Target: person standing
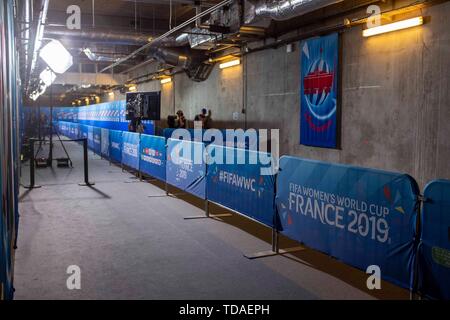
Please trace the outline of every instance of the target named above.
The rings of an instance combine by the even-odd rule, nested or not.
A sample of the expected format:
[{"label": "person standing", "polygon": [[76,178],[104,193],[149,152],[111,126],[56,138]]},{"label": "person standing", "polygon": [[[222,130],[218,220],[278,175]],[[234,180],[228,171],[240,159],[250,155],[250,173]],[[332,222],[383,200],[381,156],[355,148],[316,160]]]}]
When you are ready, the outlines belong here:
[{"label": "person standing", "polygon": [[201,121],[202,123],[202,128],[204,129],[208,129],[211,116],[211,110],[207,110],[206,108],[202,108],[201,113],[195,116],[195,121]]},{"label": "person standing", "polygon": [[177,115],[176,124],[176,128],[187,128],[187,122],[186,118],[185,118],[182,110],[178,110],[176,114]]}]

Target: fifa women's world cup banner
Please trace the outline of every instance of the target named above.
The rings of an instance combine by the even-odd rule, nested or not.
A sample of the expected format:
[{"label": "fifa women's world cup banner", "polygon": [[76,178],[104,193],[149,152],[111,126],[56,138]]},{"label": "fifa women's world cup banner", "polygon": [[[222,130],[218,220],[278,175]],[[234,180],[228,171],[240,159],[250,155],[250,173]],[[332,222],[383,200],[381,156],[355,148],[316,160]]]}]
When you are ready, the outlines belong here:
[{"label": "fifa women's world cup banner", "polygon": [[312,146],[333,148],[337,148],[337,120],[338,80],[339,82],[338,71],[339,44],[337,32],[327,36],[308,39],[301,42],[301,77],[300,100],[301,105],[300,112],[300,143],[305,145]]}]

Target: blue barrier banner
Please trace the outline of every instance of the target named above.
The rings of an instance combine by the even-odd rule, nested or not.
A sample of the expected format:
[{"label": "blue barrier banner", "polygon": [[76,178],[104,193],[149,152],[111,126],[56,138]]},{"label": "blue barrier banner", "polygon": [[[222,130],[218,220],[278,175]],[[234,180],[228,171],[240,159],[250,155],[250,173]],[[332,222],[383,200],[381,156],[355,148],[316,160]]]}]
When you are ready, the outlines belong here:
[{"label": "blue barrier banner", "polygon": [[93,149],[95,153],[100,154],[101,152],[101,128],[97,127],[93,127]]},{"label": "blue barrier banner", "polygon": [[101,128],[101,147],[100,154],[105,157],[108,158],[109,158],[109,151],[110,145],[109,130],[107,129]]},{"label": "blue barrier banner", "polygon": [[166,141],[164,137],[160,137],[147,135],[142,134],[140,142],[140,171],[151,176],[159,179],[165,182],[166,176]]},{"label": "blue barrier banner", "polygon": [[[274,202],[275,193],[274,188],[275,179],[274,175],[267,175],[261,170],[271,165],[263,165],[262,157],[271,159],[269,154],[253,151],[219,146],[211,144],[207,148],[208,155],[215,160],[207,167],[207,196],[208,200],[213,201],[247,216],[269,226],[274,226],[274,215],[275,211]],[[233,159],[232,164],[227,164],[226,158]],[[251,163],[250,159],[257,159]]]},{"label": "blue barrier banner", "polygon": [[178,188],[195,195],[203,199],[206,197],[206,164],[202,159],[205,149],[205,145],[199,142],[195,142],[172,139],[167,139],[166,182]]},{"label": "blue barrier banner", "polygon": [[425,296],[436,299],[450,299],[450,180],[435,180],[427,184],[424,191],[425,203],[424,201],[421,222],[421,240],[418,252],[419,269],[418,278],[418,289]]},{"label": "blue barrier banner", "polygon": [[140,138],[138,133],[128,132],[123,132],[122,137],[122,163],[132,168],[139,170],[139,142]]},{"label": "blue barrier banner", "polygon": [[[128,131],[128,122],[126,119],[126,104],[125,100],[120,100],[116,101],[108,102],[80,107],[53,107],[53,119],[61,121],[77,122],[86,125],[94,126],[114,130]],[[144,133],[149,134],[154,134],[155,129],[154,122],[155,121],[145,120],[143,121],[144,129]],[[49,108],[41,108],[44,112],[49,113]]]},{"label": "blue barrier banner", "polygon": [[[207,137],[205,135],[206,130],[202,129],[184,129],[189,133],[190,137],[188,140],[193,141],[202,142],[206,145],[212,144],[221,145],[234,148],[241,148],[245,149],[258,150],[259,134],[257,130],[251,131],[247,130],[243,136],[243,139],[237,139],[235,129],[213,129],[216,131],[221,133],[222,137],[217,143],[213,138],[212,141]],[[163,131],[163,136],[167,139],[171,138],[176,139],[185,139],[176,135],[172,138],[173,132],[178,129],[172,128],[165,128]],[[244,133],[243,129],[241,133]]]},{"label": "blue barrier banner", "polygon": [[88,148],[92,150],[94,150],[94,134],[93,130],[94,131],[92,126],[87,126],[88,130]]},{"label": "blue barrier banner", "polygon": [[77,139],[78,137],[78,124],[74,123],[70,123],[69,128],[70,126],[70,131],[69,135],[70,139]]},{"label": "blue barrier banner", "polygon": [[122,162],[122,131],[114,130],[109,130],[110,146],[109,153],[111,161],[112,160],[118,162]]},{"label": "blue barrier banner", "polygon": [[409,289],[412,283],[411,278],[415,256],[415,247],[418,185],[409,175],[376,170],[283,156],[280,160],[280,169],[277,181],[276,206],[281,232],[288,237],[304,243],[308,246],[328,254],[365,271],[370,264],[380,266],[382,278]]},{"label": "blue barrier banner", "polygon": [[88,138],[88,126],[84,125],[79,125],[80,129],[80,138]]}]

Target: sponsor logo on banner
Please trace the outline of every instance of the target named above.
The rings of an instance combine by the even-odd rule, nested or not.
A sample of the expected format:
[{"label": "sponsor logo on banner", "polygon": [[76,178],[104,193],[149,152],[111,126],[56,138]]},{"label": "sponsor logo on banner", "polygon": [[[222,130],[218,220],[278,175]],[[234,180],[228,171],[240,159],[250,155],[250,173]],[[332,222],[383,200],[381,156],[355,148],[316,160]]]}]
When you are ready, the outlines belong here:
[{"label": "sponsor logo on banner", "polygon": [[116,142],[111,142],[111,147],[114,149],[120,150],[120,143]]},{"label": "sponsor logo on banner", "polygon": [[138,155],[138,146],[134,144],[126,142],[124,142],[123,145],[123,151],[124,153],[129,155],[133,157],[137,157]]},{"label": "sponsor logo on banner", "polygon": [[157,150],[150,148],[145,148],[143,149],[143,153],[141,156],[142,160],[146,162],[160,166],[162,166],[163,163],[161,159],[155,158],[156,157],[162,157],[163,155],[162,153]]}]

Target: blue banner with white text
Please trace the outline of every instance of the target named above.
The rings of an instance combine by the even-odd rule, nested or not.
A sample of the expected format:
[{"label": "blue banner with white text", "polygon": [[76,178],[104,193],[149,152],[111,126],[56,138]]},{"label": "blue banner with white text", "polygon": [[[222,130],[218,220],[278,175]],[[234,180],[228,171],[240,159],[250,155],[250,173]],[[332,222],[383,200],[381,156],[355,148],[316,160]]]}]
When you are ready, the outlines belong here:
[{"label": "blue banner with white text", "polygon": [[421,218],[421,239],[418,252],[419,267],[418,288],[420,293],[430,298],[450,300],[450,180],[434,180],[425,186],[424,195],[425,200],[423,207]]},{"label": "blue banner with white text", "polygon": [[110,145],[108,146],[110,147],[109,152],[110,160],[121,163],[122,159],[122,131],[114,130],[109,130]]},{"label": "blue banner with white text", "polygon": [[[114,130],[128,131],[128,120],[126,120],[126,104],[125,100],[119,100],[115,101],[109,102],[80,107],[53,107],[53,116],[54,120],[72,122]],[[144,129],[144,133],[149,134],[154,134],[155,130],[154,121],[145,120],[143,121]],[[47,110],[48,108],[42,108],[43,110]]]},{"label": "blue banner with white text", "polygon": [[271,159],[270,154],[240,149],[219,146],[211,144],[206,148],[211,161],[208,165],[207,180],[207,196],[208,200],[213,201],[247,216],[269,226],[274,226],[274,193],[275,195],[274,187],[275,177],[272,171],[268,170],[271,168]]},{"label": "blue banner with white text", "polygon": [[123,132],[122,137],[122,163],[127,166],[139,170],[139,142],[140,138],[138,133],[128,132]]},{"label": "blue banner with white text", "polygon": [[326,36],[316,37],[302,41],[300,45],[301,51],[301,77],[300,100],[301,105],[300,118],[300,143],[305,145],[312,146],[333,148],[337,148],[337,119],[338,83],[339,79],[338,72],[339,68],[338,64],[339,58],[339,44],[338,33],[334,33]]},{"label": "blue banner with white text", "polygon": [[80,138],[83,139],[88,138],[88,130],[89,132],[88,126],[84,125],[80,125],[79,128],[80,126]]},{"label": "blue banner with white text", "polygon": [[382,277],[403,287],[410,288],[412,271],[416,250],[415,239],[416,235],[417,197],[419,193],[417,183],[409,175],[384,171],[283,156],[280,160],[280,169],[277,181],[276,206],[281,232],[288,237],[304,243],[310,247],[328,254],[365,271],[368,266],[375,265],[380,267]]},{"label": "blue banner with white text", "polygon": [[93,127],[93,148],[94,152],[100,155],[101,151],[101,128],[97,127]]},{"label": "blue banner with white text", "polygon": [[109,158],[109,150],[110,146],[109,129],[107,129],[101,128],[101,145],[100,154],[104,157]]},{"label": "blue banner with white text", "polygon": [[88,148],[92,150],[94,150],[94,127],[90,126],[87,126],[88,130]]},{"label": "blue banner with white text", "polygon": [[164,137],[160,137],[147,135],[142,134],[140,142],[140,170],[144,173],[163,181],[165,181],[166,177],[166,141]]},{"label": "blue banner with white text", "polygon": [[199,197],[205,200],[206,194],[206,164],[203,160],[203,155],[205,150],[205,146],[203,143],[184,140],[168,139],[167,144],[166,182],[182,190],[186,191]]}]

